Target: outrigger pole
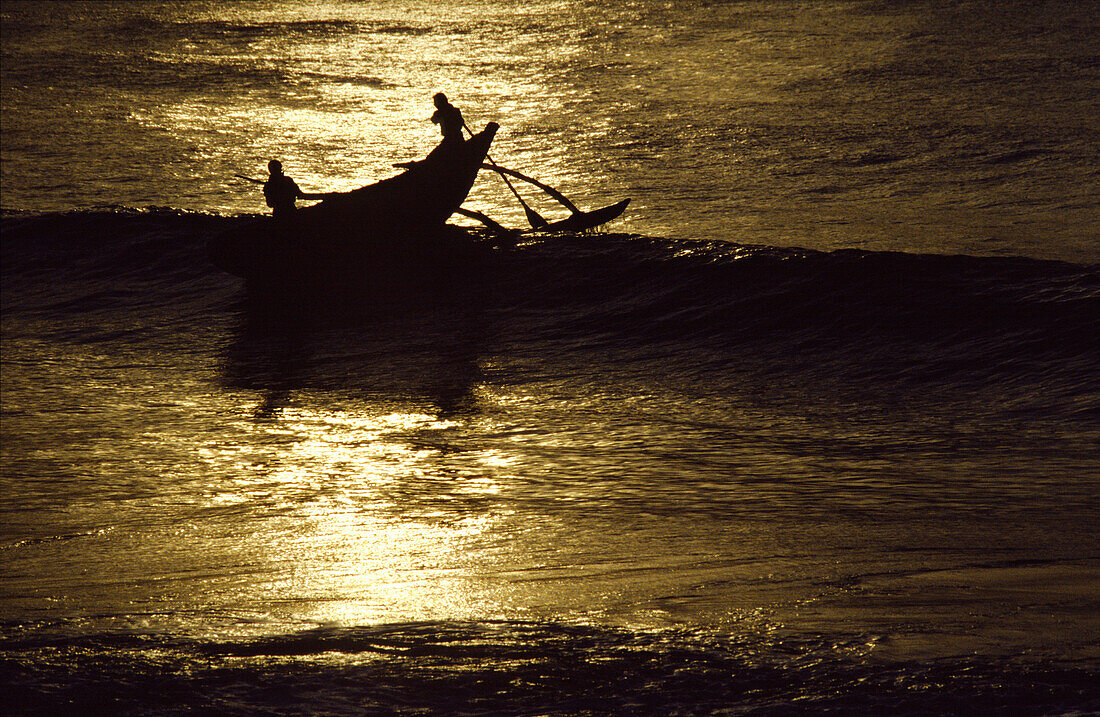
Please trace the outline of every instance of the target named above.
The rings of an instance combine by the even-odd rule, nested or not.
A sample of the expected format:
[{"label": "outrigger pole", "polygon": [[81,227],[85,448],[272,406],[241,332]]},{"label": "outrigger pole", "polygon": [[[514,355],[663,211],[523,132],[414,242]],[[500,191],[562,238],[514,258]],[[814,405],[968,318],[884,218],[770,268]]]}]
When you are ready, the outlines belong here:
[{"label": "outrigger pole", "polygon": [[541,189],[568,209],[575,214],[583,213],[579,208],[560,192],[552,187],[512,169],[507,168],[494,164],[483,164],[482,168],[496,171],[502,175],[509,175],[521,180],[529,183]]},{"label": "outrigger pole", "polygon": [[[562,220],[550,222],[534,228],[539,230],[552,232],[585,231],[615,219],[624,212],[630,200],[626,199],[612,205],[591,211],[585,211],[580,209],[559,191],[552,187],[512,169],[493,164],[482,164],[482,168],[497,171],[507,183],[506,175],[525,181],[541,189],[560,203],[571,212],[570,216]],[[492,228],[491,224],[485,222],[478,216],[467,214],[471,218],[478,219]]]},{"label": "outrigger pole", "polygon": [[[505,183],[523,207],[528,221],[532,228],[539,229],[546,227],[549,223],[535,211],[529,207],[518,192],[511,183],[504,172],[500,171],[491,156],[486,153],[485,157],[488,161],[488,165],[483,164],[482,166],[497,171]],[[463,127],[472,135],[474,134],[465,122]]]}]

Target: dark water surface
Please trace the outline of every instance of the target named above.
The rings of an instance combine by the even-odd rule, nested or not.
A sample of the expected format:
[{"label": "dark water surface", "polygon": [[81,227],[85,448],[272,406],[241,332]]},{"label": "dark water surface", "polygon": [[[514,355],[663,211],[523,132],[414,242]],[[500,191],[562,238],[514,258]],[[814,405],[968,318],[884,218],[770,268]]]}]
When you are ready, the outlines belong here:
[{"label": "dark water surface", "polygon": [[[2,404],[0,482],[0,683],[16,713],[53,714],[804,714],[1076,714],[1100,710],[1100,459],[1100,387],[1095,337],[1100,315],[1097,227],[1096,18],[1077,3],[587,3],[356,4],[3,4]],[[390,302],[262,298],[208,264],[204,241],[260,207],[255,188],[226,181],[278,155],[306,189],[348,188],[392,173],[391,162],[422,155],[435,143],[428,98],[444,88],[473,120],[503,122],[494,157],[558,186],[586,208],[632,196],[631,211],[602,235],[538,237],[486,259],[469,291]],[[524,220],[501,186],[483,176],[469,204],[518,227]]]}]

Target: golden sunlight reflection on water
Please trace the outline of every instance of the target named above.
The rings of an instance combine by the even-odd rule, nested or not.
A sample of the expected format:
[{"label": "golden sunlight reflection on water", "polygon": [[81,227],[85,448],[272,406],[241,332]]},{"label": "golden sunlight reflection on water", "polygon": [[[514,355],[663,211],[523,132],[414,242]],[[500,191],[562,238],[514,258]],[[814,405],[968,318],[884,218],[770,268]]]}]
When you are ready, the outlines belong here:
[{"label": "golden sunlight reflection on water", "polygon": [[[203,603],[225,601],[228,609],[261,616],[260,625],[362,625],[421,620],[555,619],[653,626],[677,619],[679,608],[653,598],[671,591],[669,567],[699,564],[704,554],[667,534],[674,521],[644,517],[626,526],[614,512],[591,508],[605,500],[599,480],[592,486],[531,469],[531,457],[560,452],[561,437],[499,434],[499,439],[469,444],[462,438],[472,419],[493,434],[491,417],[445,419],[413,409],[387,410],[376,404],[312,402],[302,399],[261,419],[241,404],[235,440],[215,439],[201,455],[207,466],[207,511],[224,511],[220,545],[226,553],[205,560],[250,566],[225,577],[228,587],[199,597]],[[693,581],[711,570],[707,559],[680,576]],[[713,535],[702,541],[724,543],[728,536]],[[726,605],[719,612],[724,616],[742,614]],[[508,395],[488,399],[508,403]]]},{"label": "golden sunlight reflection on water", "polygon": [[[468,124],[475,132],[492,120],[503,125],[493,151],[496,160],[533,172],[549,184],[561,183],[572,165],[543,157],[536,171],[531,160],[518,157],[545,150],[545,142],[530,145],[527,129],[545,124],[546,117],[559,112],[565,99],[546,85],[552,80],[525,62],[532,51],[547,51],[524,33],[503,32],[502,8],[478,3],[400,7],[368,4],[280,7],[274,16],[266,4],[218,11],[261,26],[276,18],[281,22],[344,22],[357,24],[360,31],[330,36],[257,37],[240,44],[216,42],[192,48],[186,57],[207,56],[211,63],[248,67],[258,79],[239,87],[168,96],[162,105],[145,107],[130,117],[146,131],[168,132],[171,146],[184,147],[189,155],[207,157],[200,170],[210,174],[190,179],[221,187],[218,211],[235,214],[243,209],[265,210],[256,188],[231,180],[236,173],[262,177],[268,159],[279,158],[305,191],[347,191],[396,174],[392,164],[424,157],[440,140],[438,127],[431,123],[433,93],[444,90],[463,111]],[[495,209],[500,216],[521,216],[500,184],[491,177],[480,180],[469,205]],[[579,46],[553,48],[558,59],[582,50]],[[519,7],[506,9],[509,17],[525,12]]]},{"label": "golden sunlight reflection on water", "polygon": [[[492,535],[506,514],[456,514],[441,510],[405,510],[400,497],[430,490],[444,481],[442,501],[492,495],[500,491],[496,478],[486,475],[459,480],[439,473],[436,458],[442,449],[411,444],[407,436],[454,429],[458,423],[417,412],[376,413],[310,406],[281,409],[275,421],[241,421],[239,428],[263,438],[205,450],[204,458],[219,478],[211,488],[211,505],[233,500],[268,513],[260,528],[242,537],[241,552],[263,558],[280,577],[264,590],[292,620],[353,625],[405,620],[466,618],[495,613],[497,608],[486,602],[485,577],[494,571]],[[509,462],[499,451],[488,451],[477,459],[499,468]],[[271,446],[271,451],[257,453],[256,444]]]}]

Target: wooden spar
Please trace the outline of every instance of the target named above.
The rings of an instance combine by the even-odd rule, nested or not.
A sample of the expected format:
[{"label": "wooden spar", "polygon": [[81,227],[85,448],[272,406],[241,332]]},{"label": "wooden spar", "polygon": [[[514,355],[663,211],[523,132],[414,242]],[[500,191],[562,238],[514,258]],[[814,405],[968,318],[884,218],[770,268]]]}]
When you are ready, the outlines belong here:
[{"label": "wooden spar", "polygon": [[[507,186],[522,206],[529,223],[532,228],[539,229],[547,226],[548,222],[543,218],[534,210],[528,206],[521,196],[508,179],[504,173],[499,174]],[[492,169],[496,169],[497,165],[490,155],[486,153],[485,160]],[[472,137],[473,133],[465,122],[462,126]],[[482,167],[488,166],[483,162]]]},{"label": "wooden spar", "polygon": [[582,211],[560,192],[552,187],[512,169],[506,168],[494,163],[483,163],[482,168],[525,181],[541,189],[568,209],[572,214],[565,219],[549,223],[534,229],[543,231],[558,232],[584,231],[615,219],[623,213],[629,203],[629,199],[592,211]]},{"label": "wooden spar", "polygon": [[582,211],[566,197],[557,190],[552,187],[512,169],[506,168],[499,165],[492,165],[483,163],[481,168],[494,171],[525,181],[541,189],[575,214]]},{"label": "wooden spar", "polygon": [[460,215],[469,218],[474,219],[482,223],[494,232],[507,234],[511,231],[505,228],[497,222],[486,215],[480,212],[459,207],[455,212]]},{"label": "wooden spar", "polygon": [[[562,220],[551,222],[536,231],[555,232],[579,232],[588,230],[617,218],[624,212],[630,200],[626,199],[612,205],[591,211],[579,211]],[[454,213],[479,221],[489,228],[495,235],[507,238],[513,238],[521,233],[517,230],[509,230],[481,212],[460,208]]]}]

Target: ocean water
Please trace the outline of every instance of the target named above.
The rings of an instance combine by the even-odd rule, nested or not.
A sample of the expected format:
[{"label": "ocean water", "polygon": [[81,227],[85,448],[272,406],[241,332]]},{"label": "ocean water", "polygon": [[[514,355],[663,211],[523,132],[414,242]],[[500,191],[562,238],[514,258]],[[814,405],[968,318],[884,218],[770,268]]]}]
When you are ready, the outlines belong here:
[{"label": "ocean water", "polygon": [[[3,3],[2,21],[2,391],[0,401],[0,675],[6,711],[18,714],[1088,714],[1100,711],[1100,422],[1099,16],[1079,2],[400,2],[360,3]],[[430,98],[445,90],[473,126],[500,121],[493,159],[553,185],[586,209],[631,197],[629,212],[597,234],[525,237],[513,250],[491,253],[466,292],[360,300],[344,294],[272,302],[208,263],[205,241],[265,209],[251,177],[277,156],[306,191],[346,190],[394,174],[393,163],[424,156],[438,140]],[[526,218],[501,182],[483,173],[466,204],[518,229]],[[548,219],[565,212],[525,185],[519,190]]]}]

